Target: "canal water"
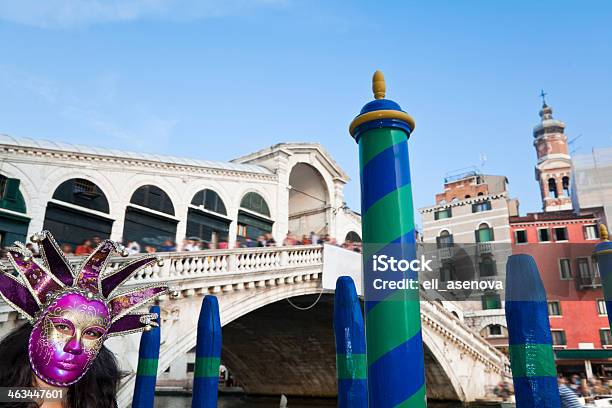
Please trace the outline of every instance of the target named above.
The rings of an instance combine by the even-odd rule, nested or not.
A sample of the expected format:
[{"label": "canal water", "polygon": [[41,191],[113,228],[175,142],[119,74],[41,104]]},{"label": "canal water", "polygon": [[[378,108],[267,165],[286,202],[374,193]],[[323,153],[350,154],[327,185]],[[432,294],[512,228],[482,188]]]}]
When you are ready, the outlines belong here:
[{"label": "canal water", "polygon": [[[255,398],[237,395],[220,395],[217,408],[279,408],[280,398]],[[191,396],[156,396],[155,401],[155,408],[187,408],[191,407]],[[332,399],[305,399],[289,398],[288,403],[288,408],[312,408],[316,407],[325,408],[336,407],[336,400]],[[442,403],[442,404],[430,402],[427,408],[459,408],[463,406],[459,403]]]}]

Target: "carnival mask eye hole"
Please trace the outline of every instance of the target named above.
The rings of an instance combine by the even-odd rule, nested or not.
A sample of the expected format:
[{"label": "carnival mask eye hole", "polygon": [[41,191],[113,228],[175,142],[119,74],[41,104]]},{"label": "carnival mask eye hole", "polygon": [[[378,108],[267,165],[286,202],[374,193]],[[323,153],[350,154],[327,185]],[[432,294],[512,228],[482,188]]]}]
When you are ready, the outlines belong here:
[{"label": "carnival mask eye hole", "polygon": [[67,335],[72,335],[73,331],[71,326],[65,323],[61,322],[53,322],[54,327],[56,330],[62,334]]},{"label": "carnival mask eye hole", "polygon": [[103,335],[103,331],[97,328],[91,328],[86,330],[83,334],[83,338],[87,340],[96,340],[102,337]]}]

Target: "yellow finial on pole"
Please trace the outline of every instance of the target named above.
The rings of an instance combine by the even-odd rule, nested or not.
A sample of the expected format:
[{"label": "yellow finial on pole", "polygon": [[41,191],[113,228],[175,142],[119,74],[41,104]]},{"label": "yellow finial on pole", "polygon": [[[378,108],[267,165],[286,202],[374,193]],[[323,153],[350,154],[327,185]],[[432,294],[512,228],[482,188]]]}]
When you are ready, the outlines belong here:
[{"label": "yellow finial on pole", "polygon": [[609,239],[608,231],[605,224],[600,224],[599,228],[600,230],[600,237],[602,241],[608,241]]},{"label": "yellow finial on pole", "polygon": [[372,87],[375,99],[381,99],[385,98],[386,87],[383,73],[377,69],[373,76],[372,83]]}]

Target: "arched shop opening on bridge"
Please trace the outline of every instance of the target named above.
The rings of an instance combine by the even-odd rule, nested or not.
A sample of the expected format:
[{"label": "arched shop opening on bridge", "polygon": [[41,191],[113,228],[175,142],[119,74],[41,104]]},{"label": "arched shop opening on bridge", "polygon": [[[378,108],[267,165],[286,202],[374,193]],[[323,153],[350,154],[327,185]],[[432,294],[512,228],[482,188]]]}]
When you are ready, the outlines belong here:
[{"label": "arched shop opening on bridge", "polygon": [[291,170],[289,180],[289,231],[299,236],[313,232],[322,235],[328,233],[330,203],[329,194],[324,178],[316,168],[306,163],[297,163]]},{"label": "arched shop opening on bridge", "polygon": [[10,178],[0,174],[0,247],[4,247],[11,244],[16,241],[25,241],[30,220],[26,215],[27,211],[25,201],[20,189],[20,179]]},{"label": "arched shop opening on bridge", "polygon": [[259,194],[255,192],[247,192],[241,200],[240,207],[238,214],[237,240],[244,243],[247,239],[256,240],[259,236],[271,233],[274,221],[270,217],[271,215],[269,207],[264,198]]},{"label": "arched shop opening on bridge", "polygon": [[204,189],[195,194],[188,209],[186,236],[191,239],[196,238],[206,243],[228,242],[230,224],[232,220],[227,217],[227,212],[225,204],[219,195],[214,191],[210,189]]},{"label": "arched shop opening on bridge", "polygon": [[109,203],[103,191],[94,182],[81,178],[74,178],[62,182],[55,190],[51,200],[47,205],[43,227],[46,230],[50,231],[58,242],[77,246],[85,240],[97,236],[103,239],[109,238],[112,230],[113,220],[109,215]]},{"label": "arched shop opening on bridge", "polygon": [[142,246],[150,246],[160,250],[166,240],[174,242],[176,238],[176,233],[178,220],[175,216],[174,206],[168,194],[159,187],[152,185],[143,185],[134,192],[126,209],[123,234],[123,239],[125,242],[134,241],[138,242]]}]

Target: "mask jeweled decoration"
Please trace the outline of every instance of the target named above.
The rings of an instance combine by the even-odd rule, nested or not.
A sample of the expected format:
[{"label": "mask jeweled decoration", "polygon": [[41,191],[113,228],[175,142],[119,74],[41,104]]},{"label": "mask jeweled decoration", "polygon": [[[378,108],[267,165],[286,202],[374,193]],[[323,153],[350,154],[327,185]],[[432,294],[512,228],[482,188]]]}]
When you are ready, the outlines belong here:
[{"label": "mask jeweled decoration", "polygon": [[29,341],[29,360],[34,373],[46,383],[58,386],[68,386],[80,380],[91,366],[107,337],[147,330],[156,325],[157,315],[134,311],[169,290],[165,284],[154,284],[130,288],[123,291],[116,290],[137,271],[159,261],[153,256],[143,256],[109,273],[103,273],[112,255],[126,254],[121,245],[109,240],[104,241],[83,262],[78,268],[73,269],[50,233],[45,231],[33,236],[32,241],[38,244],[41,256],[37,259],[21,242],[8,249],[8,258],[20,277],[0,272],[0,294],[5,301],[29,320],[34,325]]}]

